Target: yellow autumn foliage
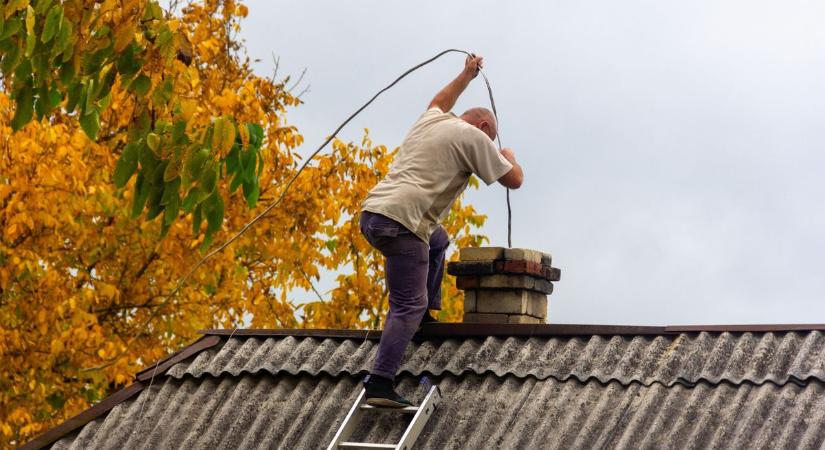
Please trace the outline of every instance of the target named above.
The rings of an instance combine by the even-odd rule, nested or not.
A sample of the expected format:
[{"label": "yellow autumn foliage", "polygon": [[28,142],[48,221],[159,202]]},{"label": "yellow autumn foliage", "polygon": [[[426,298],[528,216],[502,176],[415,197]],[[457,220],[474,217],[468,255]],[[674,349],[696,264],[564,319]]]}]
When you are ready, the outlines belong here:
[{"label": "yellow autumn foliage", "polygon": [[[168,297],[180,278],[200,259],[204,235],[192,231],[192,214],[149,220],[131,217],[137,179],[133,175],[122,189],[112,181],[140,105],[135,94],[118,75],[100,109],[98,137],[94,141],[76,113],[65,111],[67,98],[41,119],[35,118],[13,131],[17,105],[4,81],[0,96],[0,446],[16,446],[74,415],[133,380],[135,372],[198,338],[199,329],[245,327],[379,328],[387,308],[382,259],[360,235],[356,221],[360,203],[373,185],[387,172],[394,152],[371,142],[367,132],[358,144],[336,141],[309,166],[286,195],[283,204],[195,273],[176,296]],[[157,118],[180,117],[193,135],[210,127],[217,154],[226,155],[235,145],[245,149],[254,137],[244,123],[255,124],[263,130],[258,179],[260,201],[250,208],[243,192],[230,190],[230,177],[219,177],[215,188],[224,203],[224,213],[213,239],[222,243],[279,195],[284,184],[295,172],[300,158],[295,152],[304,139],[286,120],[287,110],[302,103],[285,88],[286,81],[254,74],[232,31],[250,11],[235,1],[211,1],[189,4],[178,16],[165,16],[166,24],[182,41],[191,63],[147,59],[142,69],[154,87],[173,79],[168,109],[156,108]],[[458,202],[444,223],[456,246],[478,246],[484,238],[472,232],[485,221],[471,206]],[[310,291],[323,274],[337,273],[337,286],[311,303],[293,301],[295,289]],[[444,281],[442,321],[461,319],[461,295],[450,278]],[[127,49],[131,38],[140,40],[135,23],[119,18],[110,43],[115,49]],[[39,6],[37,2],[6,2],[5,18]],[[145,148],[163,146],[167,137],[147,138]],[[127,6],[147,5],[143,0],[126,0]]]}]

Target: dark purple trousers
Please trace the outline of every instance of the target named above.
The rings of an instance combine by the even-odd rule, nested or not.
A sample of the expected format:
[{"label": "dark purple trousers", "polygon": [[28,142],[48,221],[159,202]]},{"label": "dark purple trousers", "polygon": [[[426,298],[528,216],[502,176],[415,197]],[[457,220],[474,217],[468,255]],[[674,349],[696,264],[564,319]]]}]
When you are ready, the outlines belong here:
[{"label": "dark purple trousers", "polygon": [[443,227],[439,226],[430,238],[429,245],[417,237],[412,232],[396,221],[379,214],[363,211],[360,218],[360,228],[367,241],[385,256],[385,267],[386,281],[389,292],[389,310],[381,337],[378,353],[374,362],[372,373],[392,380],[396,375],[406,348],[417,329],[427,309],[441,309],[441,294],[440,290],[443,274],[446,249],[449,245],[449,239]]}]

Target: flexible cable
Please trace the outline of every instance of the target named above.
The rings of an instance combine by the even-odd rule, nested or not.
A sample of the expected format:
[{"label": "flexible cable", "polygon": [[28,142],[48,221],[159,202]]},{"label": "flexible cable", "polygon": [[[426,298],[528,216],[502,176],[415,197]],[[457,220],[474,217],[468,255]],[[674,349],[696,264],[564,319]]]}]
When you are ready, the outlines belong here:
[{"label": "flexible cable", "polygon": [[[295,181],[317,154],[321,152],[337,135],[348,123],[378,98],[381,94],[390,89],[409,74],[445,55],[453,52],[473,56],[470,52],[458,49],[447,49],[405,71],[391,83],[379,91],[338,126],[309,157],[305,159],[299,168],[286,184],[277,199],[268,205],[263,211],[258,214],[229,239],[205,255],[180,278],[174,289],[158,304],[153,306],[154,310],[144,322],[143,330],[148,324],[169,301],[177,295],[188,280],[208,259],[222,251],[238,239],[248,230],[281,203]],[[498,122],[497,112],[490,83],[483,71],[479,69],[487,88],[494,116]],[[508,247],[511,246],[511,217],[509,193],[509,188],[507,194],[508,222]],[[501,149],[500,133],[496,134],[500,151]],[[109,364],[89,369],[93,370],[108,366]],[[127,343],[126,348],[134,340],[135,336]]]}]

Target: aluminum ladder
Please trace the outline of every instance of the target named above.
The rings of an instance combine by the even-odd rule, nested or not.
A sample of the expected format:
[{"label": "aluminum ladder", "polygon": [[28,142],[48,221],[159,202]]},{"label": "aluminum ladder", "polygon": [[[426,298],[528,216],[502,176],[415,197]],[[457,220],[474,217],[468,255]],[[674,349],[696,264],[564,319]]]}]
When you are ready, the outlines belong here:
[{"label": "aluminum ladder", "polygon": [[[342,423],[327,450],[350,449],[383,449],[410,450],[440,402],[441,398],[441,393],[438,386],[432,386],[418,408],[413,406],[401,408],[382,407],[365,404],[365,390],[363,389]],[[359,423],[364,413],[369,411],[392,412],[407,414],[414,414],[401,439],[397,444],[384,444],[360,442],[351,442],[347,441]]]}]

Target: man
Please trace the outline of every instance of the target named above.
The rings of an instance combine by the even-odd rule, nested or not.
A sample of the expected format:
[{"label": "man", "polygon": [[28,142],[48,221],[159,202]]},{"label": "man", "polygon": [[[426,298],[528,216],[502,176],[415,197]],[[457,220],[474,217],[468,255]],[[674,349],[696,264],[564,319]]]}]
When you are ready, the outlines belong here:
[{"label": "man", "polygon": [[411,406],[410,402],[396,393],[393,387],[394,378],[406,348],[417,328],[424,322],[435,321],[426,309],[440,310],[440,287],[443,274],[445,253],[449,243],[446,232],[439,222],[466,187],[470,176],[476,173],[488,186],[496,181],[511,189],[519,188],[523,180],[523,173],[510,149],[497,150],[494,141],[497,131],[496,117],[486,108],[472,108],[458,117],[450,112],[461,94],[482,67],[482,57],[467,56],[463,71],[433,98],[428,109],[413,126],[404,140],[387,176],[373,188],[363,203],[360,221],[361,231],[371,245],[384,255],[390,307],[372,371],[365,385],[367,403],[378,406],[402,407]]}]

